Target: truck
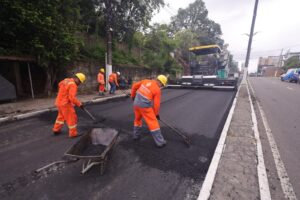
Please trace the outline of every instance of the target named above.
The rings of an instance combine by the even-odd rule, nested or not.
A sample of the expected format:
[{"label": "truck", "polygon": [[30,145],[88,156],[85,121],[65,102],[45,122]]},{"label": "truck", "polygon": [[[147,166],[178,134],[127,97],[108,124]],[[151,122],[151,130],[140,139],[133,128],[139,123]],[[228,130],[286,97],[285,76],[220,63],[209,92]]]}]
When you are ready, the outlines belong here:
[{"label": "truck", "polygon": [[173,84],[168,85],[169,88],[216,88],[236,89],[237,85],[238,77],[237,72],[231,72],[229,66],[229,53],[226,51],[222,51],[218,45],[206,45],[204,46],[197,46],[189,48],[189,70],[187,70],[189,74],[183,76]]}]

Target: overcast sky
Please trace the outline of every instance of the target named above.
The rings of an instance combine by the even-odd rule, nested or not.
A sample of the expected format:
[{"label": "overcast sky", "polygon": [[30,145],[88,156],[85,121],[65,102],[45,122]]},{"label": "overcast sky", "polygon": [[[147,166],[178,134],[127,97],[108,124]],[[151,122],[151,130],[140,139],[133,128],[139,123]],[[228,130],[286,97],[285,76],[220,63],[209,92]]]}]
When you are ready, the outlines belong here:
[{"label": "overcast sky", "polygon": [[[300,0],[259,0],[255,29],[256,34],[253,39],[251,57],[249,69],[252,72],[256,71],[257,61],[260,56],[267,56],[280,55],[282,49],[285,54],[290,48],[290,51],[300,51]],[[244,33],[249,34],[254,6],[255,0],[202,0],[204,1],[209,12],[208,17],[221,25],[223,34],[222,38],[229,44],[229,49],[234,56],[235,60],[242,62],[245,60],[248,38]],[[161,9],[159,13],[154,16],[152,22],[165,23],[169,23],[171,15],[176,15],[178,8],[187,8],[189,4],[196,0],[165,0],[165,3],[169,5]]]}]

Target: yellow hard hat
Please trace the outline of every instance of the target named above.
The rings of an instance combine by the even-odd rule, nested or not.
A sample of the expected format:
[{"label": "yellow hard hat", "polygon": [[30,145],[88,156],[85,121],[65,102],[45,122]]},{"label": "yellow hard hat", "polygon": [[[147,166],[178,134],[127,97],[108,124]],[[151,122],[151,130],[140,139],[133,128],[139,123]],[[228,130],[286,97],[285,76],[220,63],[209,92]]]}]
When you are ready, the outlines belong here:
[{"label": "yellow hard hat", "polygon": [[101,67],[100,72],[104,73],[106,71],[104,70],[106,69],[102,68]]},{"label": "yellow hard hat", "polygon": [[158,75],[157,77],[157,81],[158,79],[163,85],[164,87],[166,85],[168,80],[166,76],[164,75]]},{"label": "yellow hard hat", "polygon": [[86,79],[86,76],[82,73],[76,73],[75,76],[79,79],[81,83],[84,83]]}]

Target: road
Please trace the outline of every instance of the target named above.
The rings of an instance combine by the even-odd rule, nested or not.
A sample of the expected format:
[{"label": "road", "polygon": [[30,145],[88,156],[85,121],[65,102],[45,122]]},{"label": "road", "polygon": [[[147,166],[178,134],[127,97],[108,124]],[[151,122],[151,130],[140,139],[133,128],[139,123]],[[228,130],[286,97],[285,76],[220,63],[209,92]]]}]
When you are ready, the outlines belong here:
[{"label": "road", "polygon": [[102,124],[94,125],[84,113],[78,110],[79,120],[79,132],[85,132],[92,127],[100,127],[107,126],[117,128],[120,132],[120,137],[104,176],[99,176],[99,168],[94,167],[84,175],[80,175],[81,165],[80,161],[68,164],[62,164],[38,174],[33,171],[54,161],[61,160],[65,151],[79,139],[69,139],[65,129],[63,134],[58,136],[52,136],[51,129],[56,116],[55,112],[42,115],[24,120],[6,124],[0,126],[0,170],[1,178],[0,199],[7,199],[141,199],[196,199],[208,168],[225,119],[235,93],[231,91],[187,90],[177,90],[165,89],[162,95],[161,118],[188,134],[192,141],[192,146],[188,149],[180,138],[165,127],[162,127],[162,132],[167,141],[167,147],[160,149],[156,148],[153,141],[146,128],[144,129],[145,133],[140,141],[132,141],[131,135],[133,116],[131,99],[123,99],[105,103],[86,106],[96,117],[105,116],[107,120]]},{"label": "road", "polygon": [[300,195],[300,175],[299,171],[300,167],[300,116],[299,108],[300,92],[300,85],[286,82],[282,82],[278,79],[272,78],[250,78],[251,85],[252,85],[256,94],[256,97],[265,113],[269,124],[278,147],[281,158],[282,159],[295,192],[299,199]]}]

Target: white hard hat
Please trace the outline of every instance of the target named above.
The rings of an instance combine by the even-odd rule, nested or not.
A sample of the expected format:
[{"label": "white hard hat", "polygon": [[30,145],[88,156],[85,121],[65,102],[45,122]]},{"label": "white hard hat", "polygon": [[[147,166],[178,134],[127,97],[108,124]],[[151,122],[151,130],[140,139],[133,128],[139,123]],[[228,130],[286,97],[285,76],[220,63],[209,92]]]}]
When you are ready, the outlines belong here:
[{"label": "white hard hat", "polygon": [[117,72],[117,75],[120,75],[120,72]]}]

